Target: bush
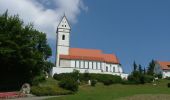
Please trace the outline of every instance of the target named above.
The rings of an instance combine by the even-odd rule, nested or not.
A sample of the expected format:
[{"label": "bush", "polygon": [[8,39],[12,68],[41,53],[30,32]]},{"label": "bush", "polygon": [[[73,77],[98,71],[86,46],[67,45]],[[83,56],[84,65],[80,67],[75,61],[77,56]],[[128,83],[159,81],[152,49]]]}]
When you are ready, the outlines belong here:
[{"label": "bush", "polygon": [[109,85],[119,83],[121,83],[122,80],[120,76],[115,75],[103,74],[90,74],[91,76],[91,78],[103,83],[105,85]]},{"label": "bush", "polygon": [[56,86],[42,86],[44,87],[38,86],[34,86],[32,87],[31,88],[31,93],[37,96],[46,96],[59,95],[63,95],[72,94],[72,92],[70,91],[59,88]]},{"label": "bush", "polygon": [[[128,76],[128,80],[130,84],[140,84],[151,83],[153,81],[154,77],[150,75],[148,75],[142,74],[137,71],[135,72],[132,73],[132,74]],[[127,81],[127,83],[128,83],[128,82]]]},{"label": "bush", "polygon": [[161,73],[154,76],[157,77],[160,79],[162,79],[163,75]]},{"label": "bush", "polygon": [[167,87],[170,88],[170,83],[169,84],[168,82]]},{"label": "bush", "polygon": [[45,81],[46,80],[45,75],[40,75],[42,76],[36,76],[32,81],[32,85],[37,85],[41,82]]},{"label": "bush", "polygon": [[170,80],[170,77],[166,77],[165,79]]},{"label": "bush", "polygon": [[91,79],[91,77],[89,73],[83,73],[85,74],[80,74],[80,80],[86,81],[86,82]]},{"label": "bush", "polygon": [[72,77],[68,77],[64,79],[59,82],[59,86],[65,89],[70,90],[74,92],[78,91],[78,82],[74,79]]},{"label": "bush", "polygon": [[95,80],[104,84],[104,85],[108,85],[117,83],[121,83],[122,81],[121,77],[116,75],[102,74],[87,73],[82,73],[84,74],[80,73],[77,73],[77,74],[73,72],[74,73],[68,73],[56,74],[52,77],[55,79],[61,81],[63,79],[70,77],[76,81],[79,79],[81,81],[89,82],[87,81],[89,80],[92,79],[90,80]]},{"label": "bush", "polygon": [[96,80],[91,80],[91,86],[95,86],[97,82]]},{"label": "bush", "polygon": [[153,82],[154,77],[150,75],[144,75],[144,79],[145,83],[149,83]]},{"label": "bush", "polygon": [[65,78],[70,77],[75,80],[77,81],[79,79],[80,75],[79,71],[75,70],[71,73],[64,73],[58,74],[54,74],[53,78],[59,81],[60,81]]}]

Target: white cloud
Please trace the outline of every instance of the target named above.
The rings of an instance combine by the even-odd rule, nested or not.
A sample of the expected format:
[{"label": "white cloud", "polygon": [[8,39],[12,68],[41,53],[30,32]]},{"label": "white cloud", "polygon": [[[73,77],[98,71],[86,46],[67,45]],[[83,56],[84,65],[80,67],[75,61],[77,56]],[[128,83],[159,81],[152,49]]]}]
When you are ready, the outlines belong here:
[{"label": "white cloud", "polygon": [[65,13],[71,23],[76,23],[77,21],[77,15],[83,10],[87,11],[88,9],[88,7],[84,5],[83,0],[38,0],[0,0],[0,13],[4,13],[8,8],[9,13],[13,15],[15,14],[19,14],[20,18],[24,20],[25,23],[28,23],[33,22],[35,27],[36,28],[41,31],[47,33],[47,37],[50,38],[54,38],[56,29],[59,22],[64,13]]}]

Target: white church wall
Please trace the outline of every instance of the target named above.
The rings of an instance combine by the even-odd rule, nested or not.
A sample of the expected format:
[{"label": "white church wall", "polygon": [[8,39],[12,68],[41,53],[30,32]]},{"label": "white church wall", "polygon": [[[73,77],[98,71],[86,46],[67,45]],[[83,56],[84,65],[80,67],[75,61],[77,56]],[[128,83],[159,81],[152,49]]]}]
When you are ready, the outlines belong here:
[{"label": "white church wall", "polygon": [[101,67],[100,63],[101,65],[101,62],[97,62],[97,69],[102,69],[99,67]]},{"label": "white church wall", "polygon": [[80,60],[80,68],[84,68],[84,61],[82,60]]},{"label": "white church wall", "polygon": [[[63,46],[69,46],[70,43],[69,42],[70,34],[66,32],[62,31],[64,32],[58,32],[58,45]],[[64,38],[63,39],[63,37],[64,37]]]},{"label": "white church wall", "polygon": [[95,60],[93,64],[94,65],[94,69],[97,69],[97,62]]},{"label": "white church wall", "polygon": [[58,52],[56,53],[61,54],[68,55],[69,53],[69,47],[65,46],[57,46],[57,48]]},{"label": "white church wall", "polygon": [[75,62],[76,64],[75,60],[71,60],[71,67],[75,68],[73,67],[75,67]]},{"label": "white church wall", "polygon": [[105,63],[104,62],[100,63],[102,64],[102,70],[104,73],[105,69]]},{"label": "white church wall", "polygon": [[85,68],[88,68],[88,61],[85,61]]},{"label": "white church wall", "polygon": [[163,75],[163,79],[164,78],[170,77],[170,70],[163,70],[162,77]]},{"label": "white church wall", "polygon": [[60,67],[70,67],[71,65],[71,61],[70,60],[66,60],[60,59]]},{"label": "white church wall", "polygon": [[92,61],[89,61],[89,69],[92,69]]}]

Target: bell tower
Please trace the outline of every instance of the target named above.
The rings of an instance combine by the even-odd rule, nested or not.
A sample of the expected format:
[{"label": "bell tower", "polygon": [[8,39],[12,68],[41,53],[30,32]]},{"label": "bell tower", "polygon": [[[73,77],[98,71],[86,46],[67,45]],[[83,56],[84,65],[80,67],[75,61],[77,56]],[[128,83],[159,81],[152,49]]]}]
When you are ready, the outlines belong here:
[{"label": "bell tower", "polygon": [[62,19],[57,28],[56,34],[57,32],[57,38],[56,36],[57,41],[55,42],[57,42],[57,46],[56,47],[57,51],[55,52],[57,52],[56,63],[56,67],[59,67],[59,55],[62,55],[60,54],[64,55],[68,55],[69,54],[70,40],[70,33],[71,29],[67,19],[65,15],[64,15]]}]

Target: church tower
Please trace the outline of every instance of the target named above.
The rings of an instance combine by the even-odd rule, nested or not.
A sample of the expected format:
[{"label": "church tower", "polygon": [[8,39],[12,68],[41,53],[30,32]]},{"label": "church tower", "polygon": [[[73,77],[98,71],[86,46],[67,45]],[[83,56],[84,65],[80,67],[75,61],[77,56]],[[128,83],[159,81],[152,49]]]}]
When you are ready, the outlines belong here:
[{"label": "church tower", "polygon": [[57,52],[56,50],[57,54],[56,57],[57,55],[56,62],[56,67],[59,67],[59,55],[62,55],[60,54],[64,55],[68,55],[69,54],[70,40],[70,31],[71,29],[67,19],[65,15],[64,15],[62,19],[57,28],[56,34],[57,32],[57,38],[56,36],[57,42],[56,40],[57,44],[57,47],[56,45]]}]

